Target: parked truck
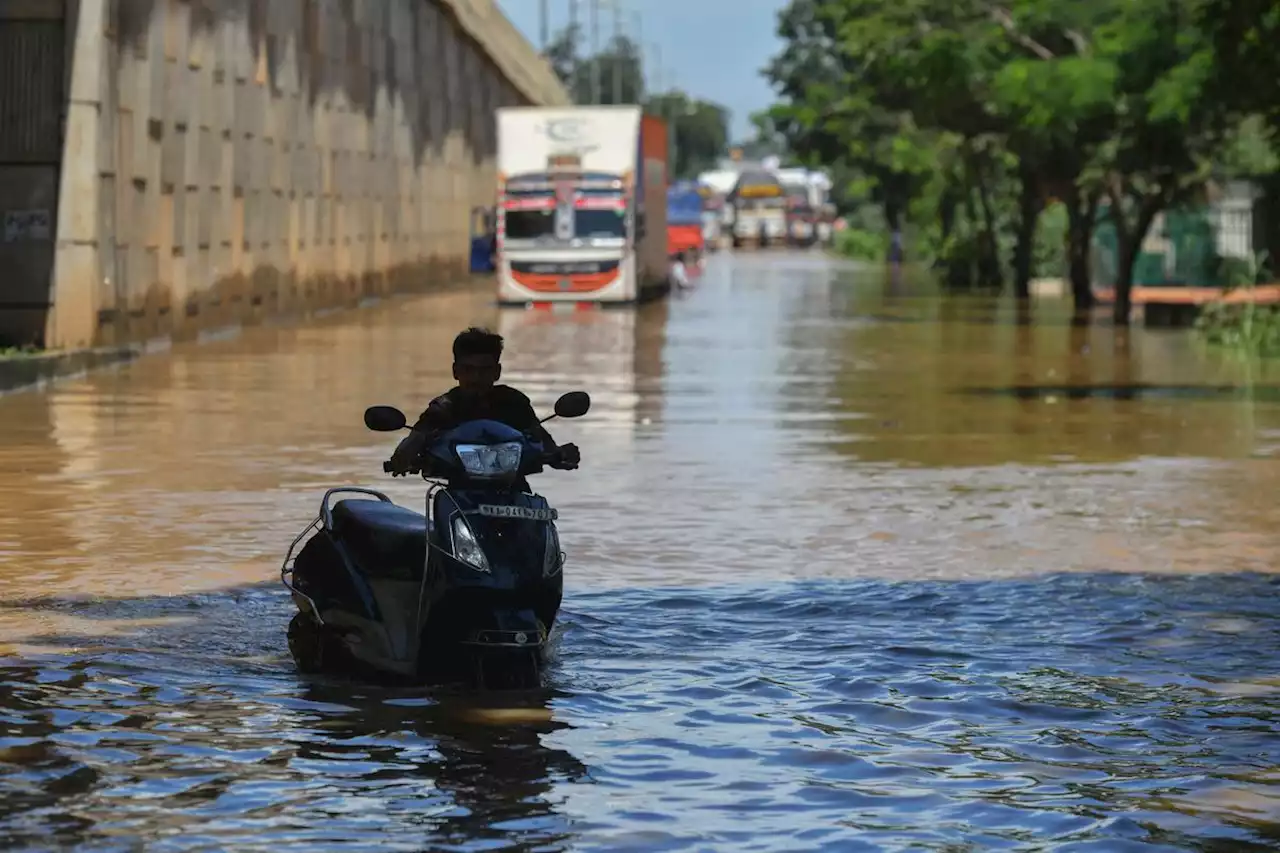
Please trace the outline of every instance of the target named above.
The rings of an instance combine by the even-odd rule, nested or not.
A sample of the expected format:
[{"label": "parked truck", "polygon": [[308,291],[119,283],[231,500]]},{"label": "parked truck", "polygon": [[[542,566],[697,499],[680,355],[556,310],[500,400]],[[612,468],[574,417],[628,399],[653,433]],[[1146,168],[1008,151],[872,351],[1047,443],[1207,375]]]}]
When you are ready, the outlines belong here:
[{"label": "parked truck", "polygon": [[543,302],[631,304],[661,297],[670,291],[666,222],[668,138],[664,121],[644,114],[639,106],[558,107],[506,107],[497,110],[498,158],[496,272],[499,304],[526,306]]},{"label": "parked truck", "polygon": [[766,247],[770,245],[781,245],[787,238],[786,197],[782,186],[777,180],[773,172],[762,168],[743,169],[727,199],[734,209],[732,232],[733,247],[738,248],[746,246]]}]

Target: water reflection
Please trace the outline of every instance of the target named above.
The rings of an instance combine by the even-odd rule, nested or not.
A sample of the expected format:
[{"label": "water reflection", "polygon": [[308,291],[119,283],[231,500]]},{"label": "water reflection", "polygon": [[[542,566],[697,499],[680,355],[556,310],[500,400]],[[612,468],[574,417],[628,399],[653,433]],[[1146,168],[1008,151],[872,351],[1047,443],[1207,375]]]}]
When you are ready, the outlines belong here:
[{"label": "water reflection", "polygon": [[[790,304],[794,346],[844,354],[827,372],[830,412],[840,414],[847,440],[836,445],[861,462],[891,462],[930,466],[976,466],[1057,461],[1118,462],[1150,456],[1249,457],[1264,433],[1280,427],[1280,383],[1260,384],[1242,368],[1207,358],[1189,334],[1069,324],[1060,307],[1036,307],[1034,324],[1019,323],[1017,305],[952,296],[937,304],[938,320],[904,324],[877,322],[828,322],[817,329],[807,306]],[[1237,400],[1234,406],[1193,404],[1196,397]],[[849,308],[854,320],[867,308],[865,301]]]},{"label": "water reflection", "polygon": [[[68,445],[67,437],[55,427],[54,404],[47,394],[14,395],[0,420],[3,425],[0,442],[0,488],[7,496],[0,499],[0,564],[27,554],[48,552],[69,555],[79,551],[81,543],[66,511],[67,494],[58,481],[62,471],[74,463],[76,447]],[[38,574],[30,580],[36,584],[46,579]]]},{"label": "water reflection", "polygon": [[[62,844],[79,844],[137,833],[156,835],[168,823],[183,830],[182,849],[216,848],[227,836],[254,840],[247,849],[278,849],[279,843],[300,843],[328,849],[366,833],[395,836],[398,846],[413,836],[432,850],[495,841],[545,845],[568,838],[569,826],[556,809],[555,786],[585,779],[586,767],[566,751],[544,745],[544,738],[566,727],[552,712],[555,690],[491,697],[435,691],[386,691],[349,683],[300,680],[280,653],[273,631],[245,631],[265,614],[275,623],[283,613],[278,595],[263,585],[210,595],[84,601],[44,598],[8,603],[9,610],[75,610],[80,633],[54,631],[14,638],[26,654],[0,668],[0,784],[6,792],[0,812],[0,828],[9,843],[38,845],[51,831]],[[89,620],[120,626],[110,637],[88,625]]]},{"label": "water reflection", "polygon": [[549,412],[556,397],[568,390],[582,389],[591,394],[593,407],[589,416],[573,426],[579,443],[589,443],[595,453],[629,452],[638,427],[648,426],[659,417],[663,404],[662,355],[669,304],[665,300],[633,310],[577,310],[565,313],[546,310],[502,311],[494,328],[506,339],[503,380],[530,395],[539,410]]},{"label": "water reflection", "polygon": [[[481,697],[353,696],[350,685],[309,685],[303,698],[327,708],[311,742],[294,739],[297,766],[306,761],[307,770],[322,776],[360,774],[360,781],[379,790],[379,799],[399,802],[381,815],[421,824],[424,844],[434,849],[473,849],[490,844],[535,846],[551,850],[572,839],[572,823],[558,811],[558,786],[587,780],[587,767],[565,750],[545,746],[545,737],[568,727],[549,709],[555,693],[504,698],[500,707]],[[331,805],[314,800],[305,807],[313,821],[327,813],[340,820],[352,811],[351,805],[331,799]],[[371,804],[363,801],[358,808],[368,813]]]},{"label": "water reflection", "polygon": [[[587,769],[567,752],[543,745],[543,737],[564,727],[547,707],[551,697],[527,697],[499,708],[486,707],[473,698],[364,695],[349,685],[290,687],[282,674],[238,675],[231,684],[187,682],[163,667],[137,671],[117,657],[114,661],[72,661],[0,668],[1,710],[10,724],[0,755],[0,783],[5,789],[0,821],[8,845],[87,844],[143,834],[156,838],[181,829],[181,849],[214,849],[234,837],[236,849],[279,849],[279,844],[305,844],[311,849],[335,849],[357,839],[390,838],[396,850],[412,839],[429,849],[473,848],[487,842],[547,845],[567,840],[572,827],[557,810],[555,787],[583,779]],[[250,695],[237,697],[230,691],[252,687]]]},{"label": "water reflection", "polygon": [[[200,597],[194,616],[70,654],[32,654],[1,667],[0,830],[11,847],[113,847],[144,836],[160,849],[344,849],[377,840],[380,849],[609,849],[740,845],[765,851],[836,845],[979,844],[987,848],[1053,841],[1111,848],[1140,841],[1196,849],[1275,842],[1280,825],[1275,716],[1280,709],[1280,589],[1274,576],[1170,577],[1100,573],[999,582],[821,582],[577,594],[573,597],[551,690],[507,697],[377,690],[350,684],[302,681],[277,654],[265,615],[280,611],[264,589]],[[103,621],[192,602],[104,601],[81,608]],[[235,646],[217,625],[234,622],[243,636]]]},{"label": "water reflection", "polygon": [[1016,384],[1004,387],[964,389],[966,393],[997,396],[1008,396],[1023,400],[1044,399],[1088,400],[1093,399],[1122,400],[1127,401],[1143,399],[1196,400],[1249,400],[1280,403],[1280,387],[1256,386],[1168,385],[1110,383],[1106,385],[1091,385],[1081,381],[1078,373],[1068,378],[1075,380],[1063,385],[1044,385]]},{"label": "water reflection", "polygon": [[[700,841],[770,849],[887,849],[930,848],[1030,849],[1050,844],[1108,851],[1146,842],[1209,850],[1216,844],[1264,845],[1280,824],[1280,743],[1273,738],[1280,684],[1275,664],[1280,638],[1280,588],[1270,576],[1170,577],[1098,573],[997,582],[833,582],[600,594],[581,598],[594,629],[564,662],[581,685],[561,709],[572,726],[556,740],[581,754],[611,757],[591,769],[596,783],[610,783],[607,808],[596,788],[571,787],[564,811],[603,826],[584,833],[583,850],[630,842],[662,847]],[[646,639],[629,639],[624,628],[640,611],[651,615]],[[607,712],[610,726],[581,725]],[[1200,808],[1202,794],[1219,805]]]}]

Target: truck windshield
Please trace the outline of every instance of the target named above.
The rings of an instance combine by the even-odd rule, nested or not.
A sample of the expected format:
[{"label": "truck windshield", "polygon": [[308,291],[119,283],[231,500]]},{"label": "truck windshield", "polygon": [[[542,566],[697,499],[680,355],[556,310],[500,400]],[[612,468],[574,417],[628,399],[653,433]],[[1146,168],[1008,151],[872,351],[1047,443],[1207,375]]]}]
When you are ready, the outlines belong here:
[{"label": "truck windshield", "polygon": [[505,238],[512,240],[531,240],[555,236],[555,211],[551,209],[541,210],[505,210]]},{"label": "truck windshield", "polygon": [[624,210],[601,210],[579,209],[574,212],[575,237],[581,239],[597,239],[624,238],[626,234]]}]

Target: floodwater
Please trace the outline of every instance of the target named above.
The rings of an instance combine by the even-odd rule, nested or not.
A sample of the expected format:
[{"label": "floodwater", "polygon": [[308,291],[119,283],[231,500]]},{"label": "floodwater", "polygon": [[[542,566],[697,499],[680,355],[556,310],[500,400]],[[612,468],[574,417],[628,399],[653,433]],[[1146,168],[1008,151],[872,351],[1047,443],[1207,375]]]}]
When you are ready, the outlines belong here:
[{"label": "floodwater", "polygon": [[[1061,304],[1039,303],[1029,325],[1011,308],[974,298],[938,299],[817,255],[716,256],[694,292],[635,313],[498,312],[480,293],[414,298],[155,355],[123,368],[0,399],[0,836],[8,849],[152,850],[852,850],[1259,850],[1280,848],[1280,539],[1280,372],[1200,349],[1185,332],[1070,328]],[[291,605],[277,578],[284,547],[314,516],[322,489],[340,483],[377,487],[414,506],[422,486],[380,475],[390,441],[362,429],[361,410],[374,402],[415,410],[446,385],[451,334],[472,321],[495,326],[509,337],[506,377],[546,408],[561,391],[584,387],[596,401],[588,418],[551,426],[584,449],[581,471],[547,473],[537,485],[561,511],[568,591],[547,690],[513,697],[377,689],[300,679],[284,648]]]}]

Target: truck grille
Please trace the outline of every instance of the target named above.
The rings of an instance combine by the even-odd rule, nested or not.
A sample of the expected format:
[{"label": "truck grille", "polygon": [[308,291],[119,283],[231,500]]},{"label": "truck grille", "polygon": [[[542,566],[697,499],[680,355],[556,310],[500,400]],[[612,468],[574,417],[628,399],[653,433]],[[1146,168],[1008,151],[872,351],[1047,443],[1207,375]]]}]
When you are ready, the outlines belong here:
[{"label": "truck grille", "polygon": [[597,261],[554,262],[548,261],[511,261],[511,269],[513,273],[531,275],[547,275],[562,276],[587,275],[614,272],[619,266],[620,260]]}]

